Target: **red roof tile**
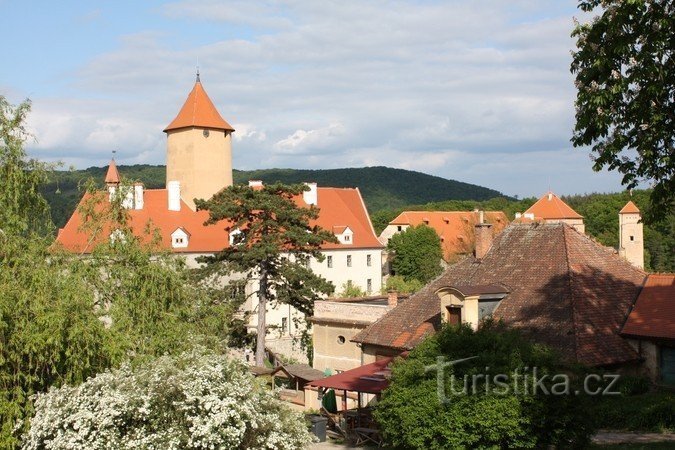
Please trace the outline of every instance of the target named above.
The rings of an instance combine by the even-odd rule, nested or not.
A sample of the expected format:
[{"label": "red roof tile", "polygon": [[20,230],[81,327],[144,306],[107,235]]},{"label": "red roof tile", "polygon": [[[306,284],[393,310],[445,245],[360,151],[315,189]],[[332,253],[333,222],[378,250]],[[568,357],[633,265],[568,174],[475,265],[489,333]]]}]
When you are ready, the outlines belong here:
[{"label": "red roof tile", "polygon": [[[564,223],[552,224],[512,224],[503,231],[481,261],[468,257],[450,267],[439,277],[355,336],[352,340],[359,343],[402,349],[412,349],[425,337],[441,327],[440,300],[436,293],[439,289],[457,286],[502,285],[510,291],[494,312],[494,316],[512,326],[520,328],[535,340],[559,350],[565,358],[594,366],[637,360],[637,355],[627,342],[619,336],[619,332],[645,278],[645,274],[608,249],[603,247]],[[419,333],[421,326],[427,332]]]},{"label": "red roof tile", "polygon": [[[474,234],[474,227],[478,220],[479,216],[477,212],[465,211],[404,211],[391,221],[390,225],[407,225],[414,226],[425,224],[433,228],[441,239],[441,243],[445,260],[451,260],[453,256],[460,254],[467,254],[473,252]],[[492,224],[493,237],[499,234],[508,224],[508,219],[502,211],[487,211],[484,216],[486,222]]]},{"label": "red roof tile", "polygon": [[114,159],[112,159],[109,164],[109,165],[105,178],[105,183],[115,184],[119,184],[120,182],[120,176],[117,168]]},{"label": "red roof tile", "polygon": [[[220,251],[229,244],[229,234],[224,230],[227,222],[222,222],[218,225],[205,226],[204,222],[208,219],[208,211],[193,211],[181,200],[181,211],[168,211],[168,191],[164,189],[153,189],[144,191],[144,206],[142,210],[129,209],[131,226],[135,233],[142,233],[148,223],[159,230],[162,240],[162,246],[174,252],[189,253],[212,253]],[[351,244],[325,243],[321,248],[328,249],[373,248],[383,248],[373,229],[366,209],[358,189],[318,187],[318,196],[319,218],[309,225],[317,225],[329,231],[337,224],[345,224],[354,232]],[[99,241],[91,242],[88,234],[80,230],[83,220],[78,207],[57,237],[57,241],[70,251],[80,253],[89,253]],[[191,235],[186,248],[171,248],[171,234],[178,228],[182,228]],[[297,201],[303,207],[309,207],[300,196]],[[106,230],[101,239],[107,239],[112,230]],[[80,205],[89,197],[84,196]]]},{"label": "red roof tile", "polygon": [[181,109],[176,117],[164,130],[166,132],[177,129],[193,127],[199,127],[230,131],[234,131],[230,124],[224,120],[208,96],[200,81],[197,81]]},{"label": "red roof tile", "polygon": [[622,330],[622,334],[635,337],[675,339],[675,274],[650,274]]},{"label": "red roof tile", "polygon": [[390,365],[395,357],[387,357],[373,363],[360,366],[344,372],[318,380],[309,383],[310,386],[328,388],[358,392],[378,394],[389,386]]},{"label": "red roof tile", "polygon": [[581,219],[582,217],[552,192],[549,192],[543,196],[524,213],[527,214],[533,214],[535,218],[546,219],[544,220],[567,219]]},{"label": "red roof tile", "polygon": [[640,213],[640,211],[638,207],[631,201],[630,201],[620,210],[619,214],[631,214]]}]

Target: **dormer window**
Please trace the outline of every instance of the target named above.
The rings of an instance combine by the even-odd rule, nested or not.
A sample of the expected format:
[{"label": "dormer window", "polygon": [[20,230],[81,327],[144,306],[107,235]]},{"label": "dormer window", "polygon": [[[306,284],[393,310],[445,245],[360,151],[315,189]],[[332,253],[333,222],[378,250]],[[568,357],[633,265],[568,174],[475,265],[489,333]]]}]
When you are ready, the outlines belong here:
[{"label": "dormer window", "polygon": [[190,234],[185,228],[179,227],[171,234],[171,244],[172,248],[187,248],[189,244],[189,240]]},{"label": "dormer window", "polygon": [[333,232],[341,244],[349,245],[353,244],[353,233],[351,229],[347,226],[333,226]]},{"label": "dormer window", "polygon": [[229,245],[232,246],[242,243],[244,238],[242,231],[238,229],[235,229],[229,233]]}]

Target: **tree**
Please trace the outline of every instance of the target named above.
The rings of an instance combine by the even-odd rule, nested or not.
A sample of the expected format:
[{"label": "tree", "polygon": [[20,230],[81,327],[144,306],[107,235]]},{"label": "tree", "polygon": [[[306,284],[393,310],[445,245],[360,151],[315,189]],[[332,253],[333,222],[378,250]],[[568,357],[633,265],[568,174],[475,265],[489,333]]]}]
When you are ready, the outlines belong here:
[{"label": "tree", "polygon": [[44,234],[52,228],[48,204],[39,192],[40,185],[46,182],[51,166],[28,157],[24,149],[24,143],[30,136],[26,130],[25,119],[32,105],[28,99],[15,107],[8,102],[5,97],[0,95],[0,229],[10,234],[37,232]]},{"label": "tree", "polygon": [[121,368],[99,374],[76,387],[64,386],[39,396],[36,402],[36,412],[30,431],[25,437],[24,450],[85,448],[92,449],[197,449],[216,448],[239,449],[289,449],[305,448],[312,440],[302,416],[276,397],[275,392],[253,378],[243,364],[229,361],[225,357],[196,349],[176,357],[160,357],[136,366],[125,364]]},{"label": "tree", "polygon": [[389,241],[388,248],[394,252],[392,267],[395,274],[403,277],[406,281],[417,280],[424,284],[440,274],[442,270],[441,266],[442,252],[440,239],[433,228],[422,224],[415,227],[410,227],[400,233],[395,234]]},{"label": "tree", "polygon": [[208,224],[215,224],[223,220],[227,221],[226,229],[232,240],[232,245],[228,245],[218,254],[204,259],[216,272],[225,275],[243,273],[247,281],[257,281],[258,315],[256,353],[256,365],[264,365],[266,326],[266,308],[268,303],[282,302],[291,305],[307,316],[311,315],[314,301],[322,294],[330,294],[335,290],[331,283],[313,273],[309,267],[311,257],[322,261],[321,245],[325,242],[337,242],[337,238],[331,233],[316,226],[310,226],[310,221],[318,218],[319,210],[314,206],[307,208],[299,207],[294,200],[309,188],[304,185],[284,185],[279,183],[256,189],[243,185],[234,185],[220,191],[209,200],[196,200],[197,210],[209,210]]},{"label": "tree", "polygon": [[[390,385],[384,393],[374,414],[387,443],[393,448],[422,449],[467,448],[582,448],[587,444],[594,429],[589,400],[580,388],[580,374],[575,368],[566,366],[548,349],[525,340],[518,331],[493,322],[484,322],[476,332],[468,326],[447,326],[438,333],[428,338],[413,350],[406,359],[394,364]],[[569,378],[569,390],[567,395],[554,395],[552,388],[564,378],[552,378],[559,373]],[[539,380],[545,375],[542,385],[550,395],[545,394],[542,388],[533,390],[533,369]],[[441,366],[443,362],[461,360],[465,358],[474,358],[451,365]],[[562,393],[562,384],[554,392]],[[578,389],[583,395],[574,395]]]},{"label": "tree", "polygon": [[577,49],[573,54],[571,70],[576,76],[575,84],[578,90],[576,101],[576,123],[572,140],[575,147],[591,145],[595,171],[605,168],[623,173],[622,183],[629,189],[636,187],[641,180],[652,181],[651,207],[645,214],[645,220],[650,223],[675,212],[675,46],[673,35],[675,27],[675,2],[671,0],[583,0],[578,4],[581,11],[590,12],[602,6],[602,13],[589,23],[577,24],[572,34],[577,40]]}]

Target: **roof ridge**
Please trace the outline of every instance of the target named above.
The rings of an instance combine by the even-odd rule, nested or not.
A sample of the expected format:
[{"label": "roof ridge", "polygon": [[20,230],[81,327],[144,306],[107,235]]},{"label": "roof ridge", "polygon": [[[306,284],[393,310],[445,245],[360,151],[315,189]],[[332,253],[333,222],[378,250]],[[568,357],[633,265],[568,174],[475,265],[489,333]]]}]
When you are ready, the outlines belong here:
[{"label": "roof ridge", "polygon": [[574,287],[573,272],[570,260],[569,249],[568,247],[567,228],[572,228],[571,226],[563,222],[561,226],[563,238],[563,249],[565,257],[566,269],[566,275],[568,280],[567,287],[569,291],[570,305],[572,312],[572,317],[571,317],[574,336],[573,343],[574,347],[573,352],[577,360],[579,360],[578,347],[578,335],[577,310],[578,308],[576,295]]}]

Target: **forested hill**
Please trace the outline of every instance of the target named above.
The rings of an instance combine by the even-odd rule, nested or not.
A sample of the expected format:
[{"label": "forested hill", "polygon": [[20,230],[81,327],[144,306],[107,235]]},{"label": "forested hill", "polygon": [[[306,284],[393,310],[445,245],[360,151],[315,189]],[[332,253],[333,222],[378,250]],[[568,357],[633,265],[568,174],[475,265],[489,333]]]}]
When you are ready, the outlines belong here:
[{"label": "forested hill", "polygon": [[[472,200],[479,201],[501,196],[500,192],[480,186],[447,179],[413,171],[383,167],[368,167],[322,170],[271,169],[248,171],[234,170],[233,174],[235,183],[245,183],[249,180],[261,180],[267,184],[279,181],[284,183],[317,182],[319,186],[346,187],[359,187],[370,212],[401,207],[406,205],[451,200]],[[107,167],[91,167],[84,170],[55,172],[53,181],[44,187],[43,193],[51,205],[53,219],[57,227],[62,227],[70,216],[82,194],[78,186],[90,178],[102,184]],[[143,182],[147,188],[159,188],[165,186],[165,166],[138,165],[128,166],[118,166],[121,175],[128,179]]]}]

